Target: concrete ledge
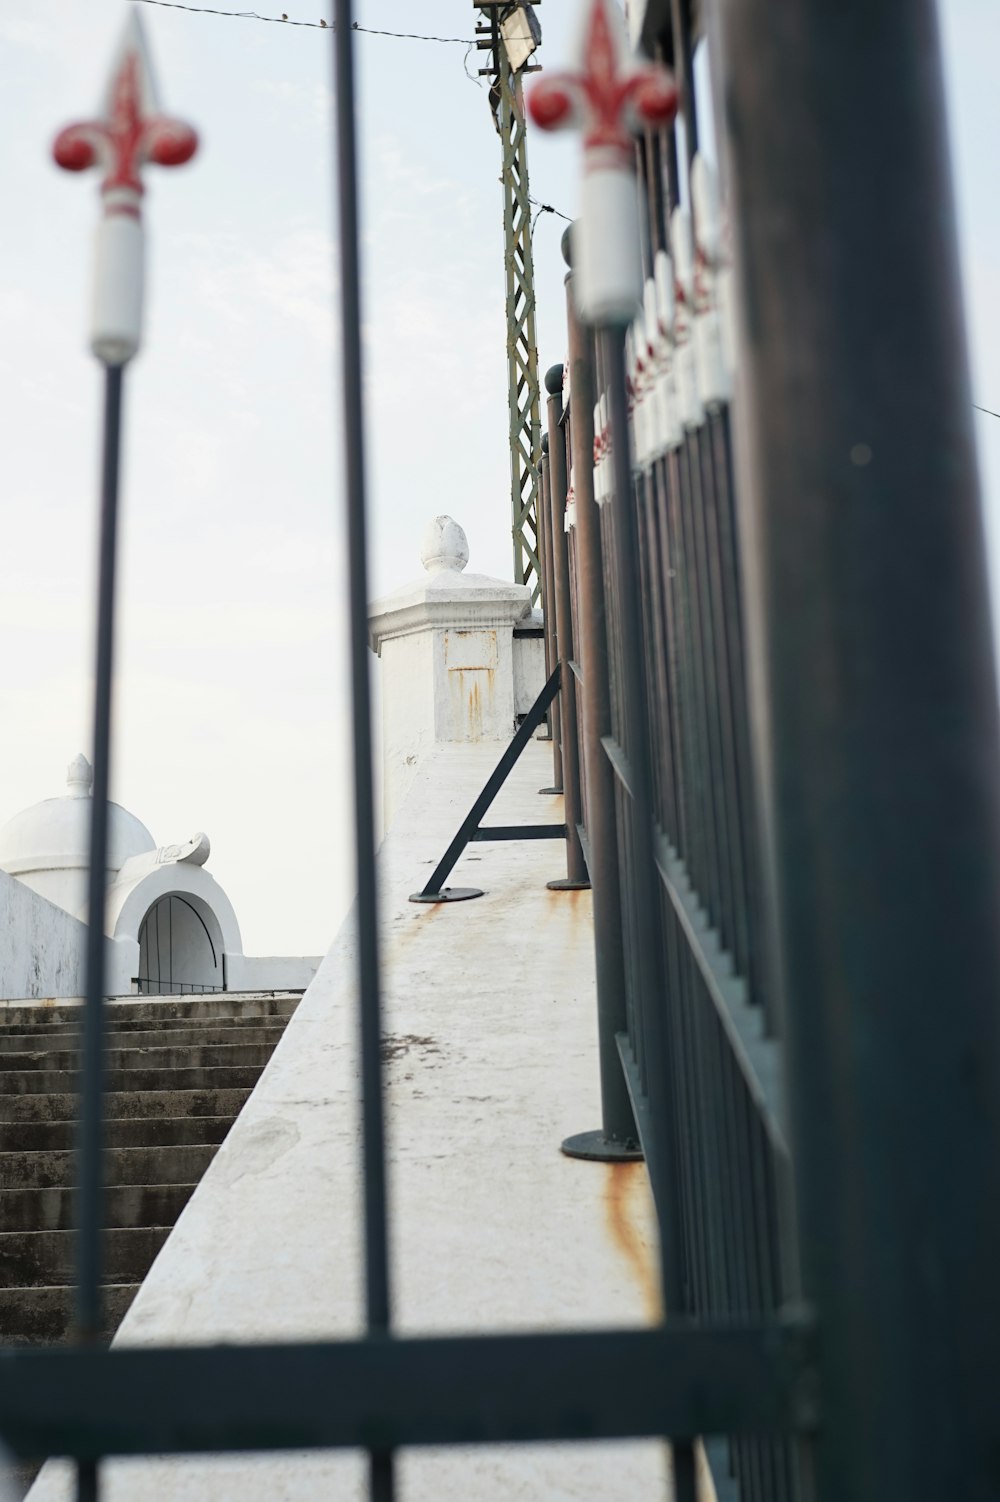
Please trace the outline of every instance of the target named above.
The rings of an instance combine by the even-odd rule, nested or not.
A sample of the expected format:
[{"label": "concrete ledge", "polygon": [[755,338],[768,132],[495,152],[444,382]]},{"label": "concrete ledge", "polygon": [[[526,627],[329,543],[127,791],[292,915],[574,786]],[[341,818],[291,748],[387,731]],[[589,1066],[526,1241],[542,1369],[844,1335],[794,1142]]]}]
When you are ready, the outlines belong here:
[{"label": "concrete ledge", "polygon": [[[589,894],[546,892],[546,879],[565,874],[565,853],[558,841],[473,845],[453,874],[453,883],[483,886],[485,898],[448,907],[410,904],[495,764],[497,746],[441,746],[424,763],[380,853],[394,1302],[397,1328],[406,1333],[573,1328],[644,1324],[657,1316],[654,1222],[643,1165],[582,1164],[559,1154],[562,1138],[599,1123],[592,937]],[[243,1112],[192,1196],[124,1320],[116,1344],[310,1339],[358,1334],[363,1321],[355,989],[355,923],[348,919]],[[664,1447],[640,1443],[437,1451],[403,1454],[401,1494],[410,1502],[482,1502],[525,1496],[550,1502],[621,1502],[666,1494]],[[107,1463],[107,1502],[263,1502],[360,1501],[367,1496],[365,1467],[357,1455],[279,1456]],[[547,747],[531,744],[490,815],[493,823],[551,822],[562,809],[537,794],[552,769]],[[32,1492],[32,1502],[70,1498],[68,1468],[52,1462]]]}]

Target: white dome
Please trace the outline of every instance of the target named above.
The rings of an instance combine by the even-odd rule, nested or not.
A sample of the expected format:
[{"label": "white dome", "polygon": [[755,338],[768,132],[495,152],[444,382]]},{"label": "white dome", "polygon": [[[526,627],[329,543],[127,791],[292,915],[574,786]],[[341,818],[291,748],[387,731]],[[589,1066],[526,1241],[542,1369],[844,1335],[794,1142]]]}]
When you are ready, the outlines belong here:
[{"label": "white dome", "polygon": [[[68,781],[70,794],[45,800],[17,814],[0,829],[0,868],[13,875],[44,871],[62,871],[86,868],[89,862],[92,772],[84,757],[76,757],[69,769]],[[108,805],[108,870],[116,873],[129,858],[157,848],[152,835],[139,819],[117,804]]]}]

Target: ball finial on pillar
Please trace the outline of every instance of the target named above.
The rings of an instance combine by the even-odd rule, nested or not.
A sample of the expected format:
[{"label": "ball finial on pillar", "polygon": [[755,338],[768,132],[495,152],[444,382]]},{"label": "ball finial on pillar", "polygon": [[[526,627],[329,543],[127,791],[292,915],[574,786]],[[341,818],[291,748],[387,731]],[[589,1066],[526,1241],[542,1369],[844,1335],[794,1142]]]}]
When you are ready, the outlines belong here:
[{"label": "ball finial on pillar", "polygon": [[469,560],[469,547],[465,531],[451,516],[439,515],[428,524],[422,537],[420,553],[421,562],[428,572],[433,573],[445,570],[460,572],[465,569]]}]

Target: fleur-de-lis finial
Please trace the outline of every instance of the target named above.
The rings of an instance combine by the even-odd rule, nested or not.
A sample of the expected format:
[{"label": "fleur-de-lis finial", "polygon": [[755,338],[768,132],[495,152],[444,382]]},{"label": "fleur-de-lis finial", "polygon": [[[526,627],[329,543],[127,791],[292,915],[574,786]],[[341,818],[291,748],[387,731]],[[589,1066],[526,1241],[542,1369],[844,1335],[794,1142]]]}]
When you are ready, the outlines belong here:
[{"label": "fleur-de-lis finial", "polygon": [[582,130],[585,161],[581,234],[575,238],[574,259],[578,268],[577,298],[581,314],[588,322],[628,324],[636,312],[642,292],[633,134],[641,128],[668,124],[676,114],[679,96],[671,73],[662,66],[639,61],[631,52],[622,14],[613,0],[584,0],[576,69],[554,74],[539,81],[529,95],[527,108],[534,123],[545,130],[575,127]]},{"label": "fleur-de-lis finial", "polygon": [[138,15],[131,13],[112,71],[99,119],[69,125],[58,134],[53,146],[54,160],[67,171],[80,172],[95,166],[102,169],[103,218],[98,243],[92,349],[107,364],[123,364],[138,351],[141,329],[142,293],[142,234],[139,213],[143,194],[142,167],[149,162],[164,166],[180,166],[194,156],[199,141],[192,127],[159,113],[147,49]]}]

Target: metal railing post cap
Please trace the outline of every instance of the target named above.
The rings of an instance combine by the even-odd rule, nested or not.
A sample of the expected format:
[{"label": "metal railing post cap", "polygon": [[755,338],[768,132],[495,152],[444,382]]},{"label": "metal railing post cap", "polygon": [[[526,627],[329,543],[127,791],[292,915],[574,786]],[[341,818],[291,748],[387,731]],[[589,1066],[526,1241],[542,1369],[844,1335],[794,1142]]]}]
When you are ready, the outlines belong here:
[{"label": "metal railing post cap", "polygon": [[631,50],[623,16],[613,0],[585,0],[572,69],[543,78],[530,92],[527,103],[534,123],[544,130],[577,127],[584,131],[584,164],[580,236],[574,235],[574,257],[578,262],[578,305],[582,319],[590,324],[622,324],[631,321],[642,293],[639,217],[633,135],[643,128],[669,124],[677,113],[679,95],[672,76],[662,65],[641,61]]},{"label": "metal railing post cap", "polygon": [[143,195],[142,168],[148,161],[170,167],[184,164],[194,156],[199,141],[196,132],[184,122],[166,117],[159,110],[145,37],[136,11],[130,12],[108,82],[100,116],[96,119],[72,124],[60,131],[53,145],[53,158],[62,169],[77,173],[98,165],[104,172],[101,188],[103,209],[98,231],[93,288],[90,345],[94,354],[107,366],[123,366],[139,351],[143,318],[144,251],[141,203]]}]

